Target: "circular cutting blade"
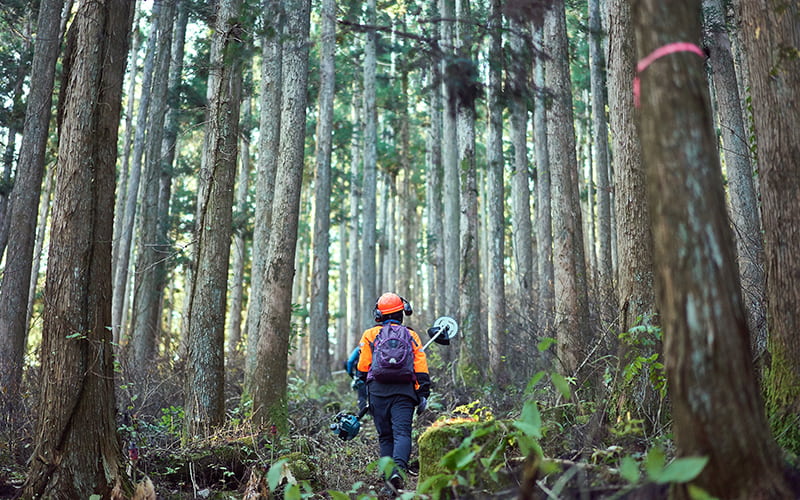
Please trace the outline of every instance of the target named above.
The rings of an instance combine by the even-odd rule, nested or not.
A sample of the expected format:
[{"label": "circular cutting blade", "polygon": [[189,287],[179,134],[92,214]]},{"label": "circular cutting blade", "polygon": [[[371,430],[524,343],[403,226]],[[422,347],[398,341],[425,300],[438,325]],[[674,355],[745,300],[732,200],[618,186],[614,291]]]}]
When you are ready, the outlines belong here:
[{"label": "circular cutting blade", "polygon": [[442,316],[435,321],[433,325],[434,327],[438,327],[444,330],[440,336],[447,339],[451,339],[457,335],[458,331],[458,325],[454,319],[450,317]]}]

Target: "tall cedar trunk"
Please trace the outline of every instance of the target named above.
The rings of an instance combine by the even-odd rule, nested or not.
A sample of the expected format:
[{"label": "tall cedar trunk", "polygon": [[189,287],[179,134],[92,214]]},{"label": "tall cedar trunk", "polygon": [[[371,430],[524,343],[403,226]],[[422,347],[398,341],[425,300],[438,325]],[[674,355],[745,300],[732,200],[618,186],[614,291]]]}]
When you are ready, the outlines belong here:
[{"label": "tall cedar trunk", "polygon": [[798,24],[800,9],[796,3],[760,2],[741,2],[741,20],[752,87],[753,109],[757,146],[761,198],[763,203],[762,218],[765,240],[770,363],[766,377],[767,407],[774,434],[779,437],[779,443],[796,454],[800,452],[800,338],[797,333],[800,328],[800,285],[797,278],[800,274],[800,196],[800,128],[800,60],[797,56],[800,39]]},{"label": "tall cedar trunk", "polygon": [[152,82],[154,74],[157,34],[159,30],[161,1],[153,3],[151,32],[147,43],[146,54],[142,75],[142,84],[134,134],[133,154],[127,179],[125,202],[121,207],[122,211],[116,214],[115,224],[120,226],[118,235],[113,285],[112,326],[115,338],[124,339],[127,331],[126,324],[127,305],[129,293],[128,284],[130,277],[130,263],[132,242],[137,215],[144,151],[152,92]]},{"label": "tall cedar trunk", "polygon": [[[364,51],[364,89],[363,94],[364,104],[364,144],[362,198],[363,232],[361,270],[362,300],[369,302],[378,296],[376,285],[377,278],[376,269],[376,263],[377,253],[376,249],[377,227],[376,217],[377,207],[376,197],[377,179],[377,139],[376,78],[376,44],[377,34],[374,29],[368,30]],[[366,25],[375,26],[377,21],[376,6],[376,0],[367,0]],[[363,321],[368,325],[372,319],[372,308],[364,307],[364,316]]]},{"label": "tall cedar trunk", "polygon": [[566,376],[575,376],[591,343],[588,333],[588,298],[587,294],[581,216],[577,191],[577,161],[575,153],[575,137],[573,123],[571,83],[569,77],[565,9],[563,0],[555,0],[545,16],[545,37],[547,51],[550,59],[547,65],[546,78],[547,88],[554,93],[553,102],[548,114],[548,147],[550,155],[552,190],[554,283],[556,310],[557,352],[562,365],[558,369]]},{"label": "tall cedar trunk", "polygon": [[[608,0],[606,5],[608,38],[608,90],[613,160],[618,265],[617,281],[618,319],[620,332],[628,332],[636,325],[652,325],[657,321],[654,291],[653,260],[653,241],[649,221],[649,205],[647,200],[640,139],[635,117],[633,95],[631,91],[635,62],[635,43],[629,2],[622,0]],[[619,379],[615,390],[619,398],[617,406],[620,413],[643,410],[644,415],[633,414],[647,419],[654,426],[659,417],[659,396],[654,390],[644,369],[639,377],[629,386]],[[620,367],[628,366],[637,356],[650,356],[652,352],[643,350],[641,339],[637,345],[621,342],[617,348]],[[656,351],[660,351],[660,342]]]},{"label": "tall cedar trunk", "polygon": [[467,0],[456,0],[457,37],[460,55],[459,62],[452,68],[457,72],[451,76],[458,79],[459,89],[456,105],[456,122],[458,141],[458,157],[460,196],[460,241],[460,269],[458,293],[460,326],[464,341],[461,346],[459,364],[463,368],[476,369],[479,381],[486,375],[488,358],[487,340],[485,330],[482,326],[482,314],[480,290],[480,268],[478,230],[478,199],[475,145],[475,101],[477,97],[477,69],[472,54],[472,34],[469,25],[471,14]]},{"label": "tall cedar trunk", "polygon": [[11,417],[13,408],[18,406],[19,385],[21,381],[26,347],[29,289],[36,236],[36,226],[44,169],[46,145],[49,132],[56,62],[61,41],[60,14],[63,7],[63,0],[44,0],[39,7],[38,25],[31,71],[38,77],[31,80],[31,87],[28,97],[16,178],[11,195],[10,232],[0,290],[0,302],[3,306],[0,310],[0,414],[0,429],[5,423],[5,419]]},{"label": "tall cedar trunk", "polygon": [[[234,224],[234,236],[232,242],[231,252],[233,256],[231,262],[231,288],[230,297],[227,340],[227,352],[230,357],[238,356],[242,335],[242,317],[244,301],[245,269],[248,240],[245,222],[250,219],[248,204],[249,182],[251,169],[250,154],[250,139],[251,129],[241,131],[239,142],[239,167],[236,184]],[[243,101],[242,105],[240,123],[252,124],[251,115],[252,97],[248,95],[242,97]]]},{"label": "tall cedar trunk", "polygon": [[232,209],[238,150],[238,137],[242,79],[241,60],[243,55],[242,38],[242,27],[239,23],[241,3],[237,0],[221,0],[217,7],[214,31],[212,35],[208,85],[208,112],[197,206],[193,283],[187,311],[187,349],[185,392],[186,431],[190,437],[207,435],[224,421],[224,338],[228,269],[232,228]]},{"label": "tall cedar trunk", "polygon": [[26,80],[29,76],[28,69],[33,50],[32,34],[33,24],[33,3],[25,9],[22,22],[21,37],[22,41],[20,45],[18,64],[14,65],[16,71],[10,72],[14,81],[9,116],[2,120],[8,124],[6,143],[2,160],[3,168],[3,174],[0,180],[0,259],[6,249],[9,237],[12,207],[11,202],[13,185],[15,181],[12,176],[18,134],[23,131],[24,126],[23,121],[24,85]]},{"label": "tall cedar trunk", "polygon": [[730,200],[728,206],[737,246],[738,261],[745,307],[748,313],[748,326],[751,333],[751,344],[755,357],[761,361],[765,353],[767,339],[766,320],[766,296],[764,268],[764,250],[759,215],[759,209],[753,177],[754,173],[751,163],[738,86],[724,8],[721,0],[703,0],[705,44],[709,52],[709,63],[716,102]]},{"label": "tall cedar trunk", "polygon": [[310,0],[292,0],[286,2],[287,35],[284,40],[283,73],[283,99],[279,147],[279,157],[273,211],[274,217],[267,255],[268,259],[264,283],[262,312],[255,370],[252,375],[254,420],[257,426],[275,425],[283,431],[287,425],[287,391],[288,347],[290,342],[292,289],[303,167],[303,155],[306,120],[306,101],[308,69],[308,39],[310,18]]},{"label": "tall cedar trunk", "polygon": [[328,381],[331,371],[329,351],[328,330],[329,315],[328,311],[330,254],[331,165],[334,91],[335,81],[334,66],[336,7],[336,0],[324,0],[322,7],[321,57],[320,62],[319,114],[317,123],[314,210],[313,263],[310,308],[309,338],[311,351],[310,356],[311,377],[318,382]]},{"label": "tall cedar trunk", "polygon": [[508,83],[511,89],[510,116],[512,140],[514,148],[514,161],[511,176],[511,215],[513,250],[516,268],[515,292],[519,314],[538,323],[537,305],[538,301],[538,290],[534,283],[537,280],[533,250],[533,228],[531,210],[530,174],[527,155],[528,110],[527,105],[528,88],[527,84],[529,64],[531,54],[529,50],[529,31],[522,22],[516,22],[512,24],[511,45],[512,49],[511,70]]},{"label": "tall cedar trunk", "polygon": [[93,493],[108,499],[113,489],[129,489],[115,423],[114,364],[111,331],[111,250],[117,134],[120,117],[122,85],[134,4],[128,0],[109,0],[82,3],[73,20],[65,60],[64,94],[59,146],[57,183],[45,295],[41,356],[41,393],[33,457],[23,496],[62,499],[85,497]]},{"label": "tall cedar trunk", "polygon": [[[457,103],[456,89],[458,85],[458,66],[455,61],[457,57],[450,48],[454,43],[454,23],[455,15],[454,0],[441,0],[442,32],[442,43],[446,48],[443,71],[444,95],[445,106],[442,119],[442,145],[444,224],[443,243],[445,249],[444,272],[446,286],[443,297],[445,314],[457,315],[459,304],[459,295],[458,291],[460,262],[460,183],[457,141],[456,107]],[[447,350],[446,360],[453,357]]]},{"label": "tall cedar trunk", "polygon": [[354,89],[352,101],[352,120],[354,124],[354,129],[351,141],[351,169],[349,173],[350,182],[349,241],[349,253],[348,268],[351,286],[348,295],[348,309],[349,317],[348,346],[353,347],[358,344],[364,323],[364,316],[361,312],[364,306],[361,294],[361,286],[362,250],[359,244],[361,237],[359,218],[359,214],[361,195],[361,172],[359,167],[361,160],[362,145],[359,139],[362,128],[361,101],[358,90],[358,83],[354,82]]},{"label": "tall cedar trunk", "polygon": [[[186,30],[188,22],[189,9],[188,0],[177,0],[177,17],[175,21],[171,61],[169,71],[167,109],[162,143],[159,198],[158,205],[158,241],[162,242],[162,248],[171,255],[173,251],[169,246],[171,225],[170,214],[170,208],[177,143],[181,86],[185,48]],[[171,259],[161,258],[155,264],[157,275],[166,276],[176,266]],[[172,332],[170,310],[163,311],[163,305],[174,306],[174,296],[164,301],[164,293],[169,294],[170,290],[163,290],[161,300],[163,317],[167,321],[165,332]],[[172,354],[172,339],[168,336],[164,341],[166,353]],[[168,285],[174,295],[175,280],[171,280]],[[183,357],[185,353],[181,353],[178,345],[179,354]],[[185,335],[185,330],[180,333]],[[179,335],[178,344],[181,339]]]},{"label": "tall cedar trunk", "polygon": [[[614,301],[612,256],[611,247],[611,194],[609,178],[608,131],[606,113],[606,72],[602,42],[604,36],[600,12],[600,0],[589,0],[589,20],[590,38],[589,42],[590,61],[591,105],[593,148],[593,163],[597,180],[597,239],[599,243],[597,265],[597,286],[599,307],[604,324],[609,324],[616,316]],[[593,238],[590,245],[594,248]]]},{"label": "tall cedar trunk", "polygon": [[538,293],[539,312],[538,325],[540,330],[549,334],[554,325],[555,309],[552,212],[551,193],[551,173],[547,132],[547,112],[545,88],[545,59],[543,43],[543,26],[534,27],[534,43],[537,51],[534,72],[534,84],[535,88],[533,121],[536,168],[536,208],[535,212],[536,228],[536,237],[538,244],[537,266],[540,286]]},{"label": "tall cedar trunk", "polygon": [[266,26],[261,41],[262,58],[260,87],[259,150],[256,176],[253,248],[252,252],[251,279],[247,318],[247,344],[245,364],[245,384],[248,390],[255,366],[260,327],[260,320],[263,301],[263,283],[267,260],[267,251],[272,223],[272,207],[277,166],[279,134],[281,119],[282,53],[283,11],[282,3],[278,0],[264,0],[262,4]]},{"label": "tall cedar trunk", "polygon": [[[487,149],[488,170],[487,203],[489,212],[487,237],[488,243],[488,320],[490,367],[495,382],[502,387],[508,380],[505,358],[509,355],[505,321],[506,307],[504,276],[505,239],[504,180],[504,171],[502,125],[503,106],[500,100],[502,89],[502,27],[501,0],[492,0],[489,26],[491,41],[489,52],[489,115]],[[530,216],[528,216],[528,226],[530,231]],[[527,174],[527,161],[524,169]]]},{"label": "tall cedar trunk", "polygon": [[166,279],[163,268],[156,265],[169,253],[169,246],[159,233],[159,196],[162,165],[161,156],[167,101],[168,81],[176,0],[161,0],[157,33],[151,35],[157,37],[155,69],[151,95],[151,111],[148,117],[147,149],[143,173],[142,194],[139,215],[140,219],[136,266],[137,272],[134,277],[134,297],[132,311],[130,345],[130,373],[138,378],[146,372],[157,353],[157,345],[161,332],[161,308],[162,292]]},{"label": "tall cedar trunk", "polygon": [[[678,456],[705,456],[710,459],[695,483],[714,497],[735,499],[790,498],[783,479],[781,455],[770,434],[750,353],[748,332],[735,261],[734,242],[725,212],[725,203],[702,57],[686,51],[662,56],[641,72],[641,133],[648,195],[652,204],[651,221],[655,241],[656,293],[664,325],[666,366],[673,411],[673,427]],[[664,3],[657,0],[643,0],[634,7],[637,49],[640,58],[674,40],[700,40],[700,0]],[[685,485],[673,485],[672,498],[690,498]]]},{"label": "tall cedar trunk", "polygon": [[[430,120],[426,141],[426,171],[427,175],[426,196],[426,207],[428,212],[427,247],[429,278],[429,287],[426,308],[432,318],[445,313],[445,278],[444,269],[445,251],[442,196],[443,192],[442,149],[442,119],[443,87],[439,84],[442,74],[440,61],[434,59],[429,67],[431,91],[428,95],[428,105]],[[438,0],[433,0],[429,3],[431,16],[438,16]]]},{"label": "tall cedar trunk", "polygon": [[345,213],[347,207],[346,200],[342,198],[341,212],[339,216],[339,250],[340,260],[339,264],[338,305],[338,317],[336,323],[336,339],[335,361],[347,360],[354,344],[350,342],[349,335],[350,330],[348,322],[349,309],[348,308],[348,292],[350,284],[348,272],[348,263],[350,260],[350,251],[348,247],[349,237]]}]

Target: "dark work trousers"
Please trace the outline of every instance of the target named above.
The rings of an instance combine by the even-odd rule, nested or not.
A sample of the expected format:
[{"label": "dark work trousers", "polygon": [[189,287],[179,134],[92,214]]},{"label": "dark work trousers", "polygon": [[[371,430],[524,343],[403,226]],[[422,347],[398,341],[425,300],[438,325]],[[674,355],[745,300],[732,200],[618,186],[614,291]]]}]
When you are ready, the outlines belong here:
[{"label": "dark work trousers", "polygon": [[413,399],[406,395],[380,396],[370,394],[370,401],[371,411],[379,437],[380,457],[388,456],[392,457],[396,465],[404,471],[408,471],[408,462],[411,451],[411,427],[415,403]]}]

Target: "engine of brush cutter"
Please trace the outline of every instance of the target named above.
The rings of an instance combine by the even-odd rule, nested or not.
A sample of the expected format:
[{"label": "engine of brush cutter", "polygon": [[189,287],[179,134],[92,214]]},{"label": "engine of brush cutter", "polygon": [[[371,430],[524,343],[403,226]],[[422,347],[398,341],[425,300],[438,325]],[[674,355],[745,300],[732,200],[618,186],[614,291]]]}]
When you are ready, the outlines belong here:
[{"label": "engine of brush cutter", "polygon": [[360,429],[359,417],[356,415],[343,412],[339,412],[334,418],[334,422],[330,426],[331,431],[344,441],[350,440],[356,437]]}]

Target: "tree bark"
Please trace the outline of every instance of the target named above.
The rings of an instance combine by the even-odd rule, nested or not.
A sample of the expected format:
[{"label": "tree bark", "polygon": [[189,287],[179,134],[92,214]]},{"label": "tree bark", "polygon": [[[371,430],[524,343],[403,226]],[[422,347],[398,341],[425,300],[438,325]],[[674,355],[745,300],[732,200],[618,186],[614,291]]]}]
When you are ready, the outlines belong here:
[{"label": "tree bark", "polygon": [[284,14],[282,3],[277,0],[263,0],[264,18],[271,22],[265,28],[261,41],[262,58],[260,87],[259,150],[257,170],[251,277],[247,322],[247,348],[245,364],[245,385],[249,392],[250,380],[255,369],[257,349],[260,332],[260,320],[263,303],[263,283],[267,260],[267,251],[272,224],[272,206],[274,194],[278,154],[279,133],[281,126],[282,47],[283,18]]},{"label": "tree bark", "polygon": [[[618,328],[620,332],[627,332],[637,325],[654,325],[659,323],[655,304],[653,266],[653,241],[649,221],[649,204],[646,194],[646,186],[640,139],[636,121],[631,83],[634,77],[635,57],[635,41],[629,1],[609,0],[606,5],[608,16],[606,24],[608,31],[608,89],[613,161],[618,264],[617,287]],[[621,378],[617,383],[616,392],[619,397],[617,405],[619,414],[641,409],[650,424],[656,425],[660,417],[659,395],[655,393],[647,373],[642,373],[630,387],[625,387]],[[633,346],[621,341],[617,351],[620,367],[628,366],[639,355],[650,356],[652,351],[645,351],[642,345]],[[656,343],[656,353],[661,351],[660,343]]]},{"label": "tree bark", "polygon": [[753,178],[754,174],[750,160],[750,152],[744,123],[738,86],[724,8],[720,0],[703,0],[705,46],[708,50],[711,79],[715,92],[725,168],[727,176],[730,201],[728,207],[736,240],[739,269],[745,306],[748,313],[748,326],[751,333],[751,344],[754,356],[761,361],[765,353],[767,340],[766,321],[766,308],[763,242],[759,217],[759,208]]},{"label": "tree bark", "polygon": [[797,333],[800,328],[800,284],[796,278],[800,273],[800,196],[800,128],[800,60],[797,56],[800,38],[797,21],[800,14],[797,3],[763,2],[741,2],[741,24],[752,86],[753,112],[757,146],[761,200],[763,204],[762,223],[764,231],[767,285],[768,348],[772,359],[765,379],[767,407],[774,435],[779,436],[778,443],[797,455],[800,451],[800,338]]},{"label": "tree bark", "polygon": [[[655,244],[656,294],[664,325],[666,367],[673,412],[675,440],[678,456],[707,456],[709,461],[694,483],[716,498],[787,498],[791,497],[783,478],[781,456],[770,434],[750,354],[746,316],[737,277],[733,238],[727,221],[718,154],[712,124],[709,98],[702,58],[686,51],[663,56],[639,73],[641,80],[641,133],[648,194],[652,204],[651,219]],[[637,50],[642,58],[673,40],[700,40],[700,0],[664,3],[657,0],[643,0],[634,6]],[[673,485],[672,498],[690,498],[685,485]]]},{"label": "tree bark", "polygon": [[319,114],[317,124],[314,211],[313,262],[311,290],[309,334],[310,348],[310,364],[312,379],[318,382],[328,381],[331,372],[329,350],[328,331],[329,311],[328,313],[330,253],[331,164],[333,113],[335,78],[334,67],[335,44],[336,0],[324,0],[322,7],[322,19],[319,102]]},{"label": "tree bark", "polygon": [[32,79],[28,97],[16,178],[10,198],[11,210],[9,223],[10,235],[6,251],[5,266],[0,287],[0,302],[4,306],[0,310],[0,412],[4,417],[0,417],[0,426],[4,425],[5,417],[10,418],[19,396],[19,385],[22,377],[27,336],[29,285],[31,280],[34,244],[36,239],[36,224],[39,207],[44,169],[46,145],[49,133],[56,62],[58,57],[61,40],[60,23],[63,0],[44,0],[39,7],[38,25],[31,70],[37,77]]},{"label": "tree bark", "polygon": [[123,76],[132,20],[133,3],[127,0],[109,0],[81,3],[71,26],[65,65],[63,119],[60,132],[58,173],[46,286],[41,357],[42,384],[33,458],[23,493],[24,497],[67,499],[95,494],[108,499],[114,489],[130,491],[115,423],[114,364],[111,331],[111,249],[117,133],[119,125]]},{"label": "tree bark", "polygon": [[[505,254],[504,166],[503,151],[503,106],[500,100],[502,91],[502,0],[492,0],[489,27],[491,40],[489,51],[489,111],[487,149],[488,171],[487,201],[489,214],[487,235],[488,245],[488,320],[490,369],[498,386],[502,386],[509,381],[505,360],[509,354],[505,319],[506,311],[504,260]],[[530,232],[530,212],[528,212],[528,228]],[[527,159],[525,159],[525,172],[527,175]]]},{"label": "tree bark", "polygon": [[556,308],[557,351],[560,362],[560,373],[570,377],[575,376],[589,349],[591,340],[588,334],[588,302],[581,216],[577,191],[577,160],[575,154],[575,138],[573,121],[571,85],[568,66],[568,52],[564,1],[556,0],[545,15],[545,41],[550,59],[547,65],[546,80],[548,89],[553,92],[553,102],[548,114],[548,146],[552,171],[553,235],[554,285]]},{"label": "tree bark", "polygon": [[217,7],[214,31],[212,37],[208,84],[208,115],[203,151],[197,207],[193,284],[187,310],[187,339],[188,347],[186,363],[185,399],[186,431],[189,438],[207,435],[224,422],[224,338],[228,269],[232,228],[233,190],[237,164],[240,97],[242,81],[241,62],[243,56],[242,27],[239,23],[240,2],[236,0],[221,0]]},{"label": "tree bark", "polygon": [[134,277],[133,302],[131,324],[129,370],[137,379],[146,373],[157,353],[158,341],[161,335],[161,315],[162,293],[166,278],[163,267],[158,266],[159,261],[164,260],[169,253],[169,243],[162,239],[159,230],[159,197],[162,162],[161,154],[168,95],[168,81],[176,0],[160,0],[159,20],[155,24],[159,30],[151,35],[157,38],[155,68],[151,94],[152,103],[147,123],[147,152],[143,172],[142,198],[139,206],[140,218],[136,267],[137,271]]},{"label": "tree bark", "polygon": [[302,176],[306,113],[308,65],[308,38],[310,18],[310,0],[292,0],[286,2],[287,35],[284,42],[283,102],[280,135],[280,151],[273,208],[274,220],[268,248],[268,261],[264,282],[264,302],[262,310],[256,368],[253,374],[253,416],[255,424],[260,427],[273,424],[283,431],[287,425],[287,379],[292,290]]}]

